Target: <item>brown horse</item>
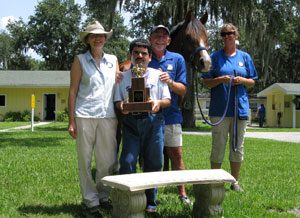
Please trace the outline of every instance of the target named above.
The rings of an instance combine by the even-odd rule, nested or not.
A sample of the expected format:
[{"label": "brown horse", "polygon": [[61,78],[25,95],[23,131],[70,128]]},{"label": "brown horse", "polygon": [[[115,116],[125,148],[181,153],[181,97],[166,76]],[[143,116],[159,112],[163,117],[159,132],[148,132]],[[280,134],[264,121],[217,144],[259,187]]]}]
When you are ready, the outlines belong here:
[{"label": "brown horse", "polygon": [[174,52],[180,53],[184,57],[187,64],[191,66],[191,68],[205,72],[209,70],[211,63],[210,57],[207,52],[208,46],[208,34],[206,29],[204,25],[207,21],[208,15],[206,12],[199,20],[193,16],[191,11],[189,11],[186,16],[184,21],[181,22],[171,29],[170,38],[171,36],[171,42],[167,49]]},{"label": "brown horse", "polygon": [[184,127],[194,127],[195,122],[194,117],[195,96],[194,93],[194,81],[196,81],[196,72],[207,72],[209,69],[211,64],[211,60],[209,55],[207,51],[208,47],[208,34],[206,28],[204,26],[208,18],[208,14],[206,12],[199,20],[193,16],[191,10],[186,14],[185,20],[176,25],[171,31],[170,38],[171,36],[171,42],[169,46],[168,45],[168,50],[182,54],[186,62],[188,73],[187,78],[189,86],[188,90],[182,102],[183,124]]}]

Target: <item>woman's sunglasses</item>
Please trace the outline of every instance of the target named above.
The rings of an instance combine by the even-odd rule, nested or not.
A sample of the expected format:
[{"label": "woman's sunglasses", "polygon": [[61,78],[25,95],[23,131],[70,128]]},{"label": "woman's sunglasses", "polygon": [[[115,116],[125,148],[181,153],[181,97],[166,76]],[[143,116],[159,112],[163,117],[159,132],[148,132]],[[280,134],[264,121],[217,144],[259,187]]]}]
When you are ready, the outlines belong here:
[{"label": "woman's sunglasses", "polygon": [[231,35],[236,33],[234,32],[222,32],[220,33],[221,37],[225,37],[227,35]]}]

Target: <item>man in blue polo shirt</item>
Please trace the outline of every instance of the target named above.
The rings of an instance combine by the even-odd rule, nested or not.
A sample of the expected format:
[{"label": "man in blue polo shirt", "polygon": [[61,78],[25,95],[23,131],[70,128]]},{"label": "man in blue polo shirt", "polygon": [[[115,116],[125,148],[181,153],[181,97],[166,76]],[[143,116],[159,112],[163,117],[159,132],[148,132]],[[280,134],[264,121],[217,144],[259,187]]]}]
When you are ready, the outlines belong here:
[{"label": "man in blue polo shirt", "polygon": [[[182,131],[181,124],[183,120],[182,114],[179,107],[179,98],[184,96],[187,90],[187,74],[185,61],[182,55],[167,50],[166,48],[170,43],[171,39],[169,35],[170,33],[168,28],[162,25],[154,26],[150,33],[149,40],[151,44],[153,54],[152,59],[148,66],[162,71],[160,77],[161,81],[168,84],[171,95],[171,106],[163,109],[163,113],[165,118],[165,143],[164,148],[165,156],[171,160],[171,164],[172,170],[184,170],[184,164],[182,156]],[[191,202],[187,196],[184,185],[178,186],[178,193],[181,201],[186,204],[190,204]]]}]

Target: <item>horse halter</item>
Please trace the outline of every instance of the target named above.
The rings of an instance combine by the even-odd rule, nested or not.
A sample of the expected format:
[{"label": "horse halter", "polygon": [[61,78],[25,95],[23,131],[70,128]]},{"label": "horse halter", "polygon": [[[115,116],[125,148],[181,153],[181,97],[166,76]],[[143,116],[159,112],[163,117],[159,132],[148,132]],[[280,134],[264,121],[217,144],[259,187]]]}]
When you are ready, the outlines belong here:
[{"label": "horse halter", "polygon": [[[190,57],[191,64],[193,61],[194,63],[195,56],[198,52],[203,51],[207,51],[207,49],[203,46],[200,45],[199,47],[194,50]],[[202,60],[201,63],[203,66],[203,60],[201,59]],[[192,67],[195,69],[193,70],[197,69],[197,67]]]},{"label": "horse halter", "polygon": [[[205,50],[207,51],[206,47],[202,46],[198,46],[200,47],[196,48],[190,56],[190,58],[191,64],[194,60],[195,56],[197,53],[202,51]],[[195,68],[196,70],[196,67]]]}]

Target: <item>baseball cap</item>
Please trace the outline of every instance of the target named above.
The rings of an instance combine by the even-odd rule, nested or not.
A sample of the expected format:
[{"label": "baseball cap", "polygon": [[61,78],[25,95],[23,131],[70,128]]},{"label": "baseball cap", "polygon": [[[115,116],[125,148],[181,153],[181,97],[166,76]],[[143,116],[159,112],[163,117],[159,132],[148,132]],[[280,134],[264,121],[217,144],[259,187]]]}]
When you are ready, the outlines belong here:
[{"label": "baseball cap", "polygon": [[155,26],[151,29],[150,34],[150,35],[158,29],[160,28],[166,30],[166,31],[170,36],[170,31],[169,30],[166,26],[162,25],[159,25]]}]

